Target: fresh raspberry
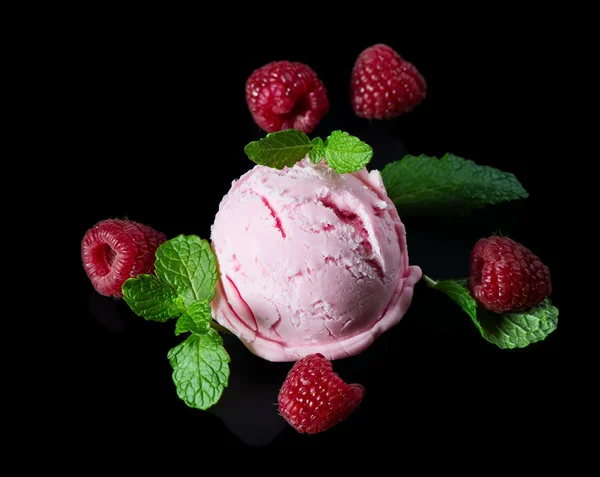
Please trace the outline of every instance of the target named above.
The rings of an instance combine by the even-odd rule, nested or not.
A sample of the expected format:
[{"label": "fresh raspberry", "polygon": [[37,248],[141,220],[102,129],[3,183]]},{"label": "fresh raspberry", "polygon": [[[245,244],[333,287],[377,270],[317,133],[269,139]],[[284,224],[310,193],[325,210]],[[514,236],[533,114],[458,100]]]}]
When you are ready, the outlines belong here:
[{"label": "fresh raspberry", "polygon": [[246,83],[246,100],[254,121],[263,129],[268,132],[273,132],[293,128],[308,133],[312,131],[329,110],[329,103],[325,87],[314,71],[308,65],[297,62],[280,61],[270,63],[256,70],[251,74]]},{"label": "fresh raspberry", "polygon": [[472,250],[470,257],[470,272],[468,280],[468,287],[475,298],[486,309],[496,312],[501,312],[526,309],[538,304],[550,295],[552,289],[549,269],[541,260],[528,249],[519,243],[507,237],[492,236],[480,239]]},{"label": "fresh raspberry", "polygon": [[347,384],[332,370],[332,363],[319,353],[304,357],[297,361],[289,372],[279,392],[278,400],[280,413],[299,433],[313,434],[327,430],[349,416],[359,405],[365,392],[364,386],[357,384]]},{"label": "fresh raspberry", "polygon": [[128,220],[108,219],[99,222],[86,232],[82,240],[81,255],[84,268],[94,287],[100,294],[119,298],[123,297],[121,287],[127,279],[143,273],[150,274],[154,271],[155,252],[159,245],[166,241],[166,235],[146,225]]},{"label": "fresh raspberry", "polygon": [[426,82],[414,65],[404,59],[392,48],[383,44],[376,44],[364,50],[358,57],[353,67],[351,79],[351,101],[355,112],[359,117],[382,120],[394,118],[414,108],[426,97]]}]

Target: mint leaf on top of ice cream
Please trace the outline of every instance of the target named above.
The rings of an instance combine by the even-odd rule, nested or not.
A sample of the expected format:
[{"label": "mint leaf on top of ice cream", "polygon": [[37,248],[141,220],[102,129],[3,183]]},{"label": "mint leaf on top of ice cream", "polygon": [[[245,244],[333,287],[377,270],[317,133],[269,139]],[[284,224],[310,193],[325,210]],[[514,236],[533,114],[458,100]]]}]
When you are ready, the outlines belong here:
[{"label": "mint leaf on top of ice cream", "polygon": [[293,129],[289,129],[268,134],[265,138],[249,143],[244,149],[245,153],[251,160],[260,165],[281,169],[284,167],[291,167],[308,153],[314,146],[307,135],[301,131]]},{"label": "mint leaf on top of ice cream", "polygon": [[317,164],[322,160],[325,154],[324,147],[324,141],[319,137],[315,137],[311,142],[313,148],[309,151],[308,156],[312,163]]},{"label": "mint leaf on top of ice cream", "polygon": [[468,314],[483,337],[491,343],[503,349],[523,348],[535,342],[543,340],[557,328],[558,317],[559,311],[548,298],[538,305],[523,311],[515,311],[500,313],[495,313],[487,310],[480,306],[473,297],[467,287],[466,280],[449,280],[435,281],[424,275],[424,280],[431,288],[441,291],[458,304]]},{"label": "mint leaf on top of ice cream", "polygon": [[299,130],[289,129],[268,134],[265,138],[249,143],[244,150],[247,156],[257,164],[278,169],[290,167],[308,155],[311,162],[317,165],[324,157],[332,169],[341,174],[355,172],[363,169],[371,159],[373,154],[372,148],[358,138],[342,131],[337,130],[332,132],[324,141],[318,137],[311,140],[308,136]]},{"label": "mint leaf on top of ice cream", "polygon": [[527,198],[528,194],[520,183],[512,173],[501,171],[492,167],[479,165],[472,161],[447,153],[440,159],[423,155],[419,156],[408,155],[400,160],[387,164],[381,172],[384,183],[389,196],[396,206],[402,217],[417,215],[465,215],[476,209],[502,202]]},{"label": "mint leaf on top of ice cream", "polygon": [[372,147],[362,141],[358,138],[342,131],[333,131],[329,137],[325,140],[324,150],[325,156],[329,165],[339,173],[346,173],[358,171],[366,166],[371,160],[373,153]]}]

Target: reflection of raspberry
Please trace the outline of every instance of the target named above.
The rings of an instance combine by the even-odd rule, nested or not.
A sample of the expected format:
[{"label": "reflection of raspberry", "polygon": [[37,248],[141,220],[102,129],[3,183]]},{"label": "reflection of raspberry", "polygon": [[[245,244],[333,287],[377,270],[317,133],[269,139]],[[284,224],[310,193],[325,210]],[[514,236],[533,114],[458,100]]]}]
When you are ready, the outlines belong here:
[{"label": "reflection of raspberry", "polygon": [[296,62],[280,61],[270,63],[256,70],[251,74],[246,83],[246,100],[254,121],[263,129],[270,132],[293,128],[308,133],[314,129],[329,109],[329,103],[324,85],[313,70],[307,65]]},{"label": "reflection of raspberry", "polygon": [[496,312],[527,309],[538,304],[550,295],[552,289],[549,269],[531,251],[515,241],[506,237],[492,236],[493,237],[480,239],[472,250],[470,258],[470,274],[468,280],[468,286],[476,300],[486,309]]},{"label": "reflection of raspberry", "polygon": [[426,97],[426,82],[414,65],[405,60],[392,48],[383,44],[377,44],[364,50],[358,57],[353,67],[351,79],[351,95],[352,105],[356,114],[361,117],[380,120],[394,118],[414,108]]},{"label": "reflection of raspberry", "polygon": [[331,362],[321,354],[317,353],[305,357],[297,361],[289,372],[279,393],[278,401],[280,414],[300,433],[314,434],[327,430],[349,416],[359,405],[363,397],[365,390],[361,384],[347,384],[333,371]]},{"label": "reflection of raspberry", "polygon": [[82,240],[81,251],[83,266],[95,289],[101,294],[106,296],[123,297],[121,287],[128,278],[144,273],[153,273],[156,250],[160,244],[166,241],[165,235],[146,225],[127,220],[108,219],[98,223],[86,232]]}]

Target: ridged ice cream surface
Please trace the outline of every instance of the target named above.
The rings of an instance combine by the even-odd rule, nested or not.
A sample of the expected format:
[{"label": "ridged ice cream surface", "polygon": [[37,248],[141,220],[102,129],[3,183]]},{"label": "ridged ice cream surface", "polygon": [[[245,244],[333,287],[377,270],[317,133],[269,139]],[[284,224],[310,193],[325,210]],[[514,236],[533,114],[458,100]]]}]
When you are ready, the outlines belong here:
[{"label": "ridged ice cream surface", "polygon": [[405,230],[393,204],[387,196],[379,171],[362,170],[351,174],[338,174],[324,162],[315,165],[305,158],[292,167],[281,170],[257,165],[234,183],[221,202],[211,230],[212,245],[217,257],[220,275],[216,295],[211,304],[215,319],[239,337],[252,353],[271,361],[293,361],[303,356],[319,352],[329,359],[348,357],[362,352],[382,333],[398,323],[410,306],[414,285],[422,276],[418,266],[409,266]]}]

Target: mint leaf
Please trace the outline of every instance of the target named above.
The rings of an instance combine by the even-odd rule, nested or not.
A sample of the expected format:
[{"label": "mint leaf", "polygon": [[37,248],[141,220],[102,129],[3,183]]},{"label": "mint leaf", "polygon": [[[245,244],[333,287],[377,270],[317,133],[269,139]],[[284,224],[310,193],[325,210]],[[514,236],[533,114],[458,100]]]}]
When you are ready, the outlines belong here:
[{"label": "mint leaf", "polygon": [[193,303],[202,299],[210,301],[213,297],[218,276],[216,264],[216,258],[210,246],[209,242],[194,235],[180,235],[161,244],[156,251],[155,273],[158,278],[172,286],[183,301],[186,308]]},{"label": "mint leaf", "polygon": [[487,310],[478,305],[468,289],[465,280],[446,280],[437,282],[424,275],[424,279],[430,287],[441,291],[447,295],[463,308],[470,317],[482,336],[488,341],[503,349],[522,348],[530,344],[544,339],[557,328],[558,314],[558,309],[552,305],[549,299],[530,309],[516,312],[494,313]]},{"label": "mint leaf", "polygon": [[315,137],[312,141],[311,139],[311,144],[312,144],[314,148],[321,148],[321,150],[324,146],[324,143],[322,139],[319,137]]},{"label": "mint leaf", "polygon": [[281,169],[286,166],[291,167],[297,162],[305,157],[313,147],[308,136],[299,130],[289,129],[268,134],[265,138],[249,143],[244,149],[245,153],[251,160],[260,165]]},{"label": "mint leaf", "polygon": [[381,172],[383,181],[389,197],[393,201],[402,217],[412,215],[465,215],[476,209],[505,201],[527,198],[528,194],[513,174],[487,166],[481,166],[472,161],[447,153],[440,159],[423,155],[417,157],[409,155],[400,160],[386,165]]},{"label": "mint leaf", "polygon": [[155,276],[146,274],[141,274],[136,277],[127,279],[122,287],[123,296],[125,301],[135,314],[149,320],[163,322],[181,315],[184,310],[184,305],[182,300],[178,297],[176,292],[172,287],[165,283],[158,280]]},{"label": "mint leaf", "polygon": [[211,328],[208,333],[200,335],[192,334],[182,343],[169,351],[168,358],[173,369],[172,377],[175,384],[178,396],[190,407],[205,410],[215,404],[220,398],[224,389],[228,384],[230,370],[228,364],[231,359],[222,345],[222,339],[218,333]]},{"label": "mint leaf", "polygon": [[316,136],[311,142],[314,148],[310,150],[308,154],[309,158],[312,163],[317,164],[323,159],[325,153],[324,150],[324,143],[322,139]]},{"label": "mint leaf", "polygon": [[332,132],[325,142],[319,137],[310,140],[308,136],[299,130],[290,129],[269,134],[263,139],[249,143],[244,150],[248,157],[257,164],[280,169],[286,166],[291,167],[297,162],[308,155],[311,162],[317,164],[325,157],[330,167],[340,174],[358,171],[366,166],[371,159],[373,154],[372,148],[358,138],[342,131],[337,130]]},{"label": "mint leaf", "polygon": [[204,299],[191,304],[186,311],[177,321],[174,334],[179,335],[186,332],[191,332],[195,334],[205,334],[210,330],[212,318],[210,305],[208,300]]},{"label": "mint leaf", "polygon": [[551,300],[547,299],[538,305],[528,310],[516,312],[507,312],[500,314],[493,313],[479,308],[477,316],[481,326],[485,331],[484,338],[503,349],[522,348],[532,343],[543,340],[553,331],[557,328],[559,310],[551,304]]},{"label": "mint leaf", "polygon": [[341,174],[357,171],[365,167],[367,163],[371,160],[373,153],[372,147],[360,140],[360,139],[345,132],[337,130],[332,132],[330,136],[326,139],[324,153],[329,166]]}]

